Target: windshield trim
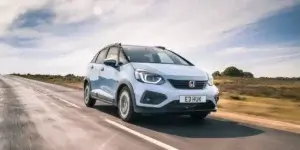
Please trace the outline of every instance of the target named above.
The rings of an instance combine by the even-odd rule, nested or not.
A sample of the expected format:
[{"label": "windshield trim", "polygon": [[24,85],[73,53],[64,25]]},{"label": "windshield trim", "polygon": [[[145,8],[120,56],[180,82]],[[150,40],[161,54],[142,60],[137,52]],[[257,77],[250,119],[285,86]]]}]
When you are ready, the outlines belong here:
[{"label": "windshield trim", "polygon": [[184,65],[186,64],[181,64],[169,63],[165,63],[151,62],[141,62],[129,61],[132,63],[142,63],[147,64],[145,63],[156,64],[160,64],[173,65],[187,66],[194,66],[189,64]]},{"label": "windshield trim", "polygon": [[184,64],[168,63],[156,62],[138,62],[132,61],[128,59],[128,56],[126,51],[130,51],[130,49],[121,48],[121,49],[124,53],[125,56],[128,61],[128,62],[137,63],[146,63],[161,64],[170,64],[174,65],[189,66],[194,66],[194,64],[193,64],[189,61],[183,57],[176,53],[170,50],[166,49],[163,51],[167,51],[175,55],[183,60],[187,63],[186,65]]},{"label": "windshield trim", "polygon": [[[165,49],[167,50],[165,51],[168,51],[179,57],[188,63],[189,64],[184,66],[194,66],[194,64],[193,64],[189,61],[180,55],[170,50]],[[183,65],[183,64],[182,63],[182,65]]]}]

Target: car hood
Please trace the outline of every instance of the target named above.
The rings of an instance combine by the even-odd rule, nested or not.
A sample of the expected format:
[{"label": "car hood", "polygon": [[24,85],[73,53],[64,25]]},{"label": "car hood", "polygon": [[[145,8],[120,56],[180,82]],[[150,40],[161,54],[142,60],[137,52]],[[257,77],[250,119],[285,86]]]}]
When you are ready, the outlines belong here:
[{"label": "car hood", "polygon": [[170,79],[173,78],[178,79],[197,80],[207,80],[208,78],[207,73],[203,70],[199,69],[194,66],[177,65],[173,64],[167,64],[149,63],[130,63],[133,65],[134,69],[140,69],[144,70],[164,76]]}]

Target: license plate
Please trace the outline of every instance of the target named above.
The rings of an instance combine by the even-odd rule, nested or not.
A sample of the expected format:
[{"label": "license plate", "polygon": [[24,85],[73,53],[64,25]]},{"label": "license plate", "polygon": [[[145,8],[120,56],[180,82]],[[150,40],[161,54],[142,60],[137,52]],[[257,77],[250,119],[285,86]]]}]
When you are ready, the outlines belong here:
[{"label": "license plate", "polygon": [[206,96],[180,96],[180,103],[205,103],[206,101]]}]

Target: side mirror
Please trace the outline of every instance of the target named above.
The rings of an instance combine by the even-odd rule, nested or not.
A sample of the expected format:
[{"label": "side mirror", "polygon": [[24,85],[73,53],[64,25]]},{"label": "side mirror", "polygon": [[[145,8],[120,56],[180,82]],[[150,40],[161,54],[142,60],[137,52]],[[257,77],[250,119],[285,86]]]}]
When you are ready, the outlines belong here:
[{"label": "side mirror", "polygon": [[104,64],[108,66],[115,67],[116,67],[117,63],[116,60],[110,59],[106,59],[108,60],[104,60]]}]

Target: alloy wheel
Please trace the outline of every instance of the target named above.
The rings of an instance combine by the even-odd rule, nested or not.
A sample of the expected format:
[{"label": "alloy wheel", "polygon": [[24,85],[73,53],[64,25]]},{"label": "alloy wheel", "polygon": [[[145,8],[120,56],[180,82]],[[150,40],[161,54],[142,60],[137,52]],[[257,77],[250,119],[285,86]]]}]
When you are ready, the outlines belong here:
[{"label": "alloy wheel", "polygon": [[127,91],[123,91],[120,96],[119,103],[119,111],[122,118],[126,118],[129,113],[130,105],[130,99],[129,95]]}]

